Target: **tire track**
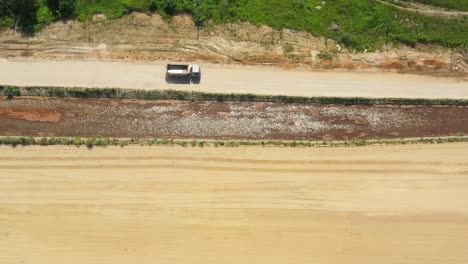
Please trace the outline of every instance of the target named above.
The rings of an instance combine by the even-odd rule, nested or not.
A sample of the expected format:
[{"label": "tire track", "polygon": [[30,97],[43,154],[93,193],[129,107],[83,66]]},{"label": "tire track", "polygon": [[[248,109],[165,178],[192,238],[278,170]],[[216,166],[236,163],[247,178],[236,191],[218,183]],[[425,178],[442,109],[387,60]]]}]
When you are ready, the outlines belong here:
[{"label": "tire track", "polygon": [[53,169],[60,170],[79,170],[102,169],[171,169],[188,170],[211,171],[247,172],[270,173],[277,173],[282,174],[286,173],[301,174],[383,174],[414,174],[437,175],[459,175],[468,176],[468,170],[446,171],[428,170],[414,169],[416,170],[402,169],[320,169],[316,168],[300,169],[289,168],[285,169],[277,168],[245,168],[221,166],[208,166],[186,165],[164,164],[155,164],[129,165],[125,164],[115,165],[112,164],[108,165],[92,165],[11,165],[1,166],[0,170],[49,170]]},{"label": "tire track", "polygon": [[114,156],[100,157],[96,156],[90,157],[27,157],[23,158],[19,157],[9,157],[5,156],[0,158],[0,161],[16,161],[21,160],[26,162],[29,161],[123,161],[127,160],[156,161],[194,161],[209,162],[230,163],[253,164],[273,164],[296,165],[416,165],[439,166],[468,166],[468,162],[452,162],[430,161],[411,161],[399,160],[391,161],[353,160],[295,160],[251,159],[219,158],[207,158],[184,156]]}]

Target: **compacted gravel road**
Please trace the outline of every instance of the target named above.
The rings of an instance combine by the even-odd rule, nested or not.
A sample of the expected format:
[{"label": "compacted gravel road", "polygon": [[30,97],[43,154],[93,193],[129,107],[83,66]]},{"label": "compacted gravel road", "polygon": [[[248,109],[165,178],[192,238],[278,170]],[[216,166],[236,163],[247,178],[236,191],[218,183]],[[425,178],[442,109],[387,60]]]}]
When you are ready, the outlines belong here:
[{"label": "compacted gravel road", "polygon": [[274,67],[209,64],[202,64],[202,76],[200,84],[168,84],[165,80],[165,62],[148,63],[96,61],[64,61],[20,60],[0,59],[0,84],[19,85],[24,85],[82,87],[109,87],[151,89],[174,89],[229,93],[256,93],[261,94],[309,96],[378,97],[423,98],[459,98],[468,99],[468,82],[462,78],[434,77],[418,75],[389,73],[353,72],[323,72],[300,70],[286,70]]}]

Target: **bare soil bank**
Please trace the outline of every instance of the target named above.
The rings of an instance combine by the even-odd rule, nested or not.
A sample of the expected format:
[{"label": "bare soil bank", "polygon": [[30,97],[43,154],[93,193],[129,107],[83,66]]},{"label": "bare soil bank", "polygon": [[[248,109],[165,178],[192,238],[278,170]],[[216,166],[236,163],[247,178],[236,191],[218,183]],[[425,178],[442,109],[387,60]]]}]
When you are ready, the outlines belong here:
[{"label": "bare soil bank", "polygon": [[0,135],[48,136],[131,137],[182,138],[237,139],[276,139],[289,140],[378,138],[401,137],[443,136],[468,134],[468,107],[458,106],[353,106],[306,104],[219,102],[161,101],[116,100],[35,98],[16,98],[12,100],[0,99]]},{"label": "bare soil bank", "polygon": [[[162,60],[183,61],[208,61],[216,63],[255,64],[266,64],[289,68],[293,67],[321,69],[375,70],[437,74],[441,73],[466,76],[468,69],[468,54],[465,49],[457,51],[439,47],[419,45],[414,48],[404,47],[384,47],[379,51],[373,52],[355,53],[347,50],[333,41],[315,37],[308,33],[286,29],[276,30],[266,26],[257,27],[248,23],[241,23],[203,27],[198,40],[197,31],[190,16],[184,15],[174,17],[171,21],[165,21],[157,14],[149,16],[141,13],[134,13],[117,20],[107,20],[101,16],[92,21],[85,22],[71,21],[57,22],[47,27],[32,38],[25,38],[18,34],[14,35],[10,32],[0,32],[0,57],[30,57],[52,59],[86,59],[148,61]],[[317,55],[323,52],[333,55],[331,59],[319,59]]]},{"label": "bare soil bank", "polygon": [[220,148],[118,147],[96,148],[90,151],[83,147],[0,147],[0,263],[64,264],[64,260],[71,264],[185,263],[210,264],[218,263],[302,264],[309,263],[332,264],[340,263],[361,264],[459,264],[468,262],[468,144],[457,144],[365,147],[361,148],[322,148],[304,149],[274,148]]}]

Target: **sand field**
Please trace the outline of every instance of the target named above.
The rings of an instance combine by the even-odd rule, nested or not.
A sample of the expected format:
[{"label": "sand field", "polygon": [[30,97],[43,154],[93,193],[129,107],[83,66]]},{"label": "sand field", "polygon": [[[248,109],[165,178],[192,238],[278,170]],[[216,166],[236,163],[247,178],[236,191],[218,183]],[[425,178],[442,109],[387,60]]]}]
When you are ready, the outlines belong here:
[{"label": "sand field", "polygon": [[382,146],[354,148],[225,148],[139,147],[135,146],[86,149],[66,146],[0,148],[0,263],[10,264],[17,263],[51,264],[58,263],[116,264],[125,263],[390,263],[468,263],[468,143],[434,145]]}]

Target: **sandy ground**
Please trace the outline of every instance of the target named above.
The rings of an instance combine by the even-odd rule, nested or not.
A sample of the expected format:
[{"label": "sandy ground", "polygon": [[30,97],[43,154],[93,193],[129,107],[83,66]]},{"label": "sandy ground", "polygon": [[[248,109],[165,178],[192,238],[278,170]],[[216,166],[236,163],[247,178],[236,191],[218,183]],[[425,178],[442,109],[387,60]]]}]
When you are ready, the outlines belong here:
[{"label": "sandy ground", "polygon": [[17,263],[51,264],[58,263],[218,263],[415,263],[468,263],[468,144],[455,144],[345,148],[283,149],[271,148],[227,148],[115,147],[87,149],[72,147],[0,147],[0,263],[10,264]]},{"label": "sandy ground", "polygon": [[274,94],[308,96],[349,96],[382,97],[427,98],[468,98],[468,82],[462,79],[458,79],[389,73],[314,72],[310,71],[286,70],[271,67],[207,64],[202,64],[202,83],[197,85],[175,84],[168,84],[165,80],[165,62],[150,63],[87,61],[58,61],[16,60],[0,59],[0,83],[14,85],[62,86],[83,87],[108,87],[154,89],[173,89],[205,91],[209,92]]}]

